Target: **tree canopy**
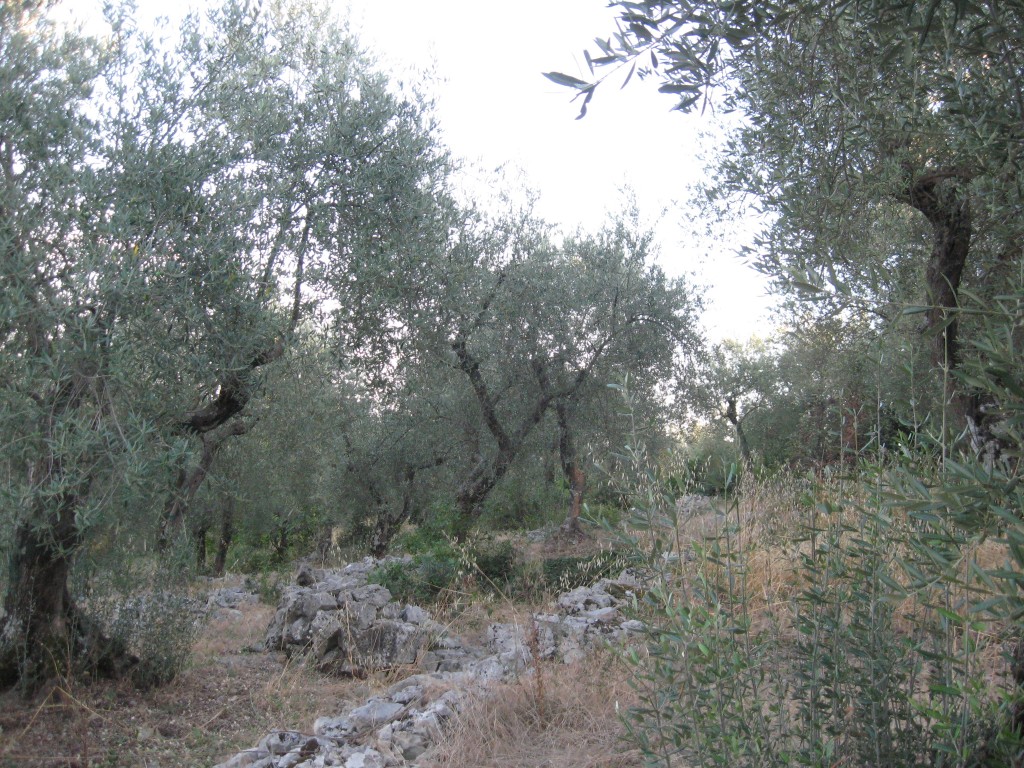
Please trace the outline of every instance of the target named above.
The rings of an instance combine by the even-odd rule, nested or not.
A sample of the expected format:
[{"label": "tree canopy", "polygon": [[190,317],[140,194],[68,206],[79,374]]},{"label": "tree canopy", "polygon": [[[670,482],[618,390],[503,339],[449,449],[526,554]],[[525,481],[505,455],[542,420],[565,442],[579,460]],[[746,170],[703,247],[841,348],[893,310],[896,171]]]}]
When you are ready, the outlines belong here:
[{"label": "tree canopy", "polygon": [[[302,317],[328,296],[347,301],[361,289],[353,264],[379,271],[422,241],[443,199],[446,155],[434,140],[425,105],[395,93],[341,27],[293,6],[262,11],[231,1],[204,18],[188,17],[175,48],[164,50],[136,29],[124,9],[114,8],[106,41],[90,39],[56,25],[36,2],[14,2],[0,10],[0,100],[2,319],[3,460],[11,475],[6,534],[12,542],[0,679],[38,675],[69,646],[67,632],[86,634],[67,589],[68,570],[93,525],[112,510],[139,506],[137,474],[148,475],[199,439],[205,459],[172,480],[178,501],[188,501],[208,469],[207,457],[226,436],[246,431],[245,412],[259,386],[259,370],[282,356]],[[82,648],[102,648],[104,644],[81,639]]]},{"label": "tree canopy", "polygon": [[157,40],[137,27],[130,4],[110,5],[103,37],[91,38],[54,20],[49,4],[20,0],[0,7],[0,461],[6,478],[1,542],[9,563],[0,636],[0,684],[40,681],[66,663],[115,674],[134,662],[81,611],[69,582],[77,562],[100,538],[140,552],[173,546],[181,533],[192,535],[204,560],[206,531],[220,521],[219,569],[235,531],[256,532],[283,557],[296,541],[327,540],[343,509],[372,524],[371,549],[383,553],[403,521],[443,502],[459,509],[462,531],[478,520],[489,495],[531,450],[557,445],[566,472],[581,465],[580,436],[600,433],[591,418],[609,383],[627,372],[653,404],[683,358],[700,344],[696,299],[685,282],[669,280],[652,262],[652,238],[625,217],[597,233],[561,237],[527,210],[481,211],[457,201],[450,189],[454,163],[440,141],[429,101],[383,76],[343,25],[310,3],[232,1],[185,19],[176,38]]},{"label": "tree canopy", "polygon": [[[848,307],[857,303],[893,323],[906,313],[923,317],[935,369],[959,372],[966,354],[960,331],[964,296],[992,297],[1009,287],[1019,260],[1021,189],[1018,152],[1022,111],[1020,41],[1024,22],[1021,5],[932,0],[853,0],[849,2],[651,2],[613,2],[619,13],[618,30],[585,55],[594,77],[586,80],[551,72],[549,78],[575,89],[586,104],[617,68],[660,79],[680,110],[736,110],[742,122],[725,147],[708,192],[712,198],[750,195],[769,216],[768,231],[751,247],[754,260],[785,287]],[[968,425],[976,449],[992,442],[985,404],[961,379],[947,379],[951,421]]]}]

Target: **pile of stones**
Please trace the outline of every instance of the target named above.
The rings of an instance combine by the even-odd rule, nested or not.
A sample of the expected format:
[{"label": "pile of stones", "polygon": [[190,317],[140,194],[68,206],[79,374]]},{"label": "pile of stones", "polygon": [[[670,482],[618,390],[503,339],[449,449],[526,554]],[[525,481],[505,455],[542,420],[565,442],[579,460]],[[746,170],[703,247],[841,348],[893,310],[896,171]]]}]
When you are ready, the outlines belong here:
[{"label": "pile of stones", "polygon": [[367,583],[368,575],[380,563],[368,558],[337,571],[300,568],[295,585],[286,588],[267,633],[265,643],[267,650],[283,650],[290,656],[301,655],[323,672],[362,677],[377,670],[414,665],[433,639],[443,634],[443,627],[432,620],[426,611],[415,606],[404,606],[392,600],[391,593],[381,585]]},{"label": "pile of stones", "polygon": [[242,615],[241,606],[252,605],[260,601],[257,594],[247,586],[229,587],[216,589],[210,592],[207,598],[205,609],[207,616],[213,619],[240,619]]},{"label": "pile of stones", "polygon": [[451,636],[421,607],[396,603],[384,586],[368,583],[368,574],[382,562],[370,558],[338,570],[301,569],[294,586],[287,587],[266,635],[266,648],[301,657],[324,672],[361,677],[379,669],[408,670],[409,676],[344,714],[317,718],[312,733],[279,730],[266,735],[256,747],[238,754],[215,768],[383,768],[432,765],[429,754],[452,719],[473,697],[486,696],[488,684],[527,672],[535,657],[544,660],[579,661],[596,643],[625,642],[644,625],[623,615],[620,609],[643,592],[643,580],[629,568],[618,577],[561,594],[550,613],[535,614],[525,623],[496,623],[489,625],[482,643]]}]

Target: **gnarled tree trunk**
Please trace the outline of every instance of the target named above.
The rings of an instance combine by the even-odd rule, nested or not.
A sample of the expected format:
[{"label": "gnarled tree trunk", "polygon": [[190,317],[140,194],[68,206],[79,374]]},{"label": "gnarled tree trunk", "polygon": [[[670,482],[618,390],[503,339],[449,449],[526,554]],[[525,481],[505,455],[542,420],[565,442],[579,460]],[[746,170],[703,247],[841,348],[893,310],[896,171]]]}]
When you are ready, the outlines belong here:
[{"label": "gnarled tree trunk", "polygon": [[960,364],[960,353],[958,341],[958,293],[969,250],[972,232],[969,202],[955,178],[949,174],[931,174],[916,180],[909,190],[909,203],[927,218],[933,229],[933,243],[926,274],[929,308],[926,316],[928,329],[934,332],[932,357],[934,364],[954,369]]},{"label": "gnarled tree trunk", "polygon": [[729,422],[734,428],[736,435],[741,457],[741,461],[744,467],[748,467],[752,466],[752,455],[748,439],[742,425],[743,419],[739,418],[737,400],[734,396],[727,400],[727,407],[724,415]]},{"label": "gnarled tree trunk", "polygon": [[217,453],[228,437],[246,434],[248,427],[243,421],[233,421],[209,432],[200,434],[201,444],[200,460],[196,466],[189,469],[184,466],[179,468],[174,491],[167,503],[162,516],[157,549],[162,552],[166,550],[172,538],[182,527],[188,515],[188,511],[199,489],[207,477]]},{"label": "gnarled tree trunk", "polygon": [[[926,272],[926,286],[928,301],[925,329],[933,334],[931,359],[936,368],[946,372],[959,371],[962,361],[959,339],[959,289],[969,253],[972,234],[972,221],[969,197],[963,185],[968,178],[960,171],[941,171],[918,177],[910,184],[904,201],[922,213],[930,223],[933,235],[932,248]],[[951,376],[945,375],[944,395],[954,418],[967,428],[972,447],[978,454],[995,453],[1000,449],[986,422],[984,405],[975,394],[968,391]]]},{"label": "gnarled tree trunk", "polygon": [[460,516],[455,531],[456,539],[462,541],[482,512],[484,502],[511,467],[530,433],[543,418],[554,399],[543,360],[537,359],[532,361],[533,372],[540,388],[535,400],[512,432],[500,420],[496,401],[482,376],[479,363],[470,352],[464,339],[460,339],[452,346],[459,362],[459,368],[469,379],[486,426],[496,443],[497,450],[489,455],[480,456],[457,492],[456,503]]},{"label": "gnarled tree trunk", "polygon": [[219,577],[224,575],[227,556],[234,533],[234,506],[235,502],[233,497],[225,495],[221,507],[221,523],[213,567],[213,575]]},{"label": "gnarled tree trunk", "polygon": [[210,526],[204,522],[193,527],[192,532],[193,542],[195,547],[196,565],[197,572],[201,573],[206,569],[207,563],[207,534]]},{"label": "gnarled tree trunk", "polygon": [[[67,469],[63,458],[54,447],[46,458],[39,460],[31,469],[28,480],[34,491],[31,509],[16,529],[4,603],[4,614],[0,630],[0,687],[20,683],[28,693],[47,680],[81,670],[112,676],[135,662],[121,645],[110,640],[76,607],[68,586],[70,572],[83,540],[77,516],[88,496],[94,477],[88,469],[80,474]],[[49,445],[59,446],[58,425],[61,418],[73,418],[85,399],[87,391],[97,379],[74,374],[55,387],[53,395],[43,402],[43,433]],[[91,463],[78,456],[78,463],[87,466]]]},{"label": "gnarled tree trunk", "polygon": [[[378,511],[371,537],[369,549],[372,556],[382,558],[388,554],[393,540],[405,522],[409,519],[412,504],[411,491],[408,487],[403,494],[401,505],[396,509],[385,503],[378,507]],[[413,478],[409,477],[408,482],[410,487]]]}]

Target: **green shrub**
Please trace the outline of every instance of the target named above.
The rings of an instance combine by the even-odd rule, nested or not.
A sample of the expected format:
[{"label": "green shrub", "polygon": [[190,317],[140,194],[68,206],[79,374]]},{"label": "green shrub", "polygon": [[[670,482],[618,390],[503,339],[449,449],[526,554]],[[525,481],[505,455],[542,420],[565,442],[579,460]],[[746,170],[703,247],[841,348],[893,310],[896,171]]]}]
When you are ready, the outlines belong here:
[{"label": "green shrub", "polygon": [[165,684],[174,679],[187,663],[202,623],[201,609],[193,600],[184,595],[169,593],[154,593],[141,605],[137,624],[131,630],[129,645],[139,657],[139,664],[132,670],[132,680],[139,687],[145,689]]},{"label": "green shrub", "polygon": [[592,584],[602,578],[613,577],[629,565],[639,563],[638,559],[629,554],[609,549],[590,556],[580,557],[558,557],[545,559],[542,564],[542,572],[545,585],[550,589],[557,592],[563,592]]},{"label": "green shrub", "polygon": [[247,585],[258,594],[260,602],[266,605],[276,606],[280,602],[283,592],[283,585],[288,584],[288,579],[278,571],[262,570],[258,574],[256,579],[247,578]]},{"label": "green shrub", "polygon": [[511,541],[502,541],[489,537],[476,537],[461,545],[446,541],[440,545],[435,544],[431,550],[413,555],[409,561],[392,561],[379,566],[370,574],[370,581],[387,587],[396,600],[417,604],[425,604],[435,601],[443,591],[470,587],[484,594],[496,594],[512,600],[535,600],[552,593],[557,593],[592,584],[602,578],[615,576],[625,567],[642,563],[634,554],[610,550],[587,556],[550,558],[532,562],[522,559]]},{"label": "green shrub", "polygon": [[[924,766],[1010,765],[1020,752],[1020,738],[1011,727],[1022,697],[1014,680],[987,663],[1007,633],[1016,640],[1020,625],[1003,622],[990,612],[998,605],[1019,607],[1017,570],[983,569],[970,555],[979,540],[1003,527],[1011,546],[1015,536],[996,510],[1021,507],[1024,495],[1013,483],[1001,485],[1001,496],[980,494],[981,480],[1000,473],[950,470],[929,473],[925,467],[885,469],[870,466],[853,482],[823,490],[837,494],[809,508],[789,547],[789,566],[796,569],[784,597],[765,602],[761,588],[766,552],[751,511],[740,514],[741,500],[734,497],[725,502],[727,525],[717,536],[695,544],[688,558],[673,549],[681,539],[673,494],[664,492],[657,470],[642,470],[636,483],[633,528],[643,532],[633,543],[656,577],[637,614],[648,626],[643,649],[628,654],[639,703],[626,716],[629,737],[651,766]],[[634,457],[644,467],[642,449]]]},{"label": "green shrub", "polygon": [[378,567],[370,576],[371,581],[386,587],[396,599],[410,603],[423,604],[435,601],[442,592],[460,587],[464,577],[471,578],[481,591],[507,593],[511,584],[515,583],[519,566],[517,553],[511,542],[501,542],[488,538],[477,538],[461,546],[446,540],[441,544],[436,544],[429,550],[413,555],[411,561],[394,561]]},{"label": "green shrub", "polygon": [[483,513],[478,525],[480,529],[488,531],[519,531],[536,529],[564,518],[568,500],[568,491],[560,477],[557,483],[544,482],[540,477],[527,476],[521,477],[514,474],[506,478],[492,493],[485,504]]},{"label": "green shrub", "polygon": [[451,504],[433,504],[416,524],[405,529],[395,537],[392,548],[395,551],[402,551],[412,554],[451,550],[450,537],[460,518],[458,511]]},{"label": "green shrub", "polygon": [[252,575],[268,573],[281,567],[281,559],[275,552],[268,539],[264,538],[253,543],[245,542],[232,543],[228,555],[229,571]]},{"label": "green shrub", "polygon": [[130,672],[131,680],[138,688],[147,689],[166,684],[175,678],[188,662],[203,622],[203,610],[198,601],[181,592],[167,591],[154,591],[128,597],[119,593],[108,592],[102,595],[93,595],[88,602],[88,610],[99,622],[110,639],[125,648],[139,660]]},{"label": "green shrub", "polygon": [[386,587],[396,601],[419,605],[433,603],[443,591],[450,589],[455,585],[460,572],[461,562],[455,554],[421,553],[413,557],[411,562],[401,561],[392,561],[377,567],[370,575],[369,581]]},{"label": "green shrub", "polygon": [[516,570],[519,564],[519,557],[512,543],[508,541],[498,541],[483,539],[471,543],[466,552],[467,558],[479,577],[485,582],[484,587],[489,587],[501,589],[510,581],[514,579]]},{"label": "green shrub", "polygon": [[616,504],[604,502],[592,502],[585,503],[582,517],[587,521],[603,528],[618,528],[622,520],[623,513],[621,507]]}]

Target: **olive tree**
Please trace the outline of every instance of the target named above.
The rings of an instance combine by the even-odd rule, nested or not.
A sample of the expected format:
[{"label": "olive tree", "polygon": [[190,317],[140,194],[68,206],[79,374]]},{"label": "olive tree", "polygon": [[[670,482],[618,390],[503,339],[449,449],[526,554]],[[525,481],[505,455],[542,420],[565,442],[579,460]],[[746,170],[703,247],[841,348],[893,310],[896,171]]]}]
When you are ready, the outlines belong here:
[{"label": "olive tree", "polygon": [[[621,66],[662,80],[661,90],[675,97],[679,109],[739,110],[745,117],[723,154],[712,195],[752,194],[773,221],[765,238],[755,246],[760,265],[787,285],[852,298],[886,292],[894,274],[920,274],[918,297],[897,296],[907,310],[920,313],[932,347],[932,366],[945,373],[961,371],[965,346],[960,341],[963,289],[984,297],[998,295],[1020,260],[1020,130],[1024,101],[1021,90],[1023,14],[1019,3],[900,0],[725,2],[619,1],[619,30],[586,56],[593,71],[608,73]],[[954,375],[945,375],[950,416],[970,429],[976,449],[990,439],[984,400]],[[585,79],[552,72],[549,77],[577,90],[585,105],[609,74]],[[871,235],[882,226],[893,248],[871,248]]]},{"label": "olive tree", "polygon": [[582,477],[574,433],[577,409],[594,391],[630,371],[649,388],[670,379],[681,356],[688,358],[701,343],[695,314],[700,304],[682,280],[669,280],[652,261],[652,238],[626,219],[611,223],[596,234],[578,234],[558,240],[549,228],[524,210],[511,210],[500,216],[471,216],[453,236],[438,278],[417,284],[414,302],[388,302],[395,314],[388,326],[391,349],[444,364],[467,397],[461,403],[466,443],[455,500],[461,519],[460,535],[480,516],[486,499],[517,460],[531,436],[550,412],[557,415],[561,461],[575,499],[582,493]]},{"label": "olive tree", "polygon": [[728,340],[714,346],[701,368],[701,375],[690,381],[682,397],[698,418],[724,419],[733,429],[741,460],[746,466],[753,462],[750,440],[743,424],[753,413],[769,404],[782,386],[778,373],[777,354],[763,340],[753,339],[744,344]]},{"label": "olive tree", "polygon": [[[961,553],[978,539],[1001,540],[1012,568],[977,566],[983,596],[966,596],[963,611],[983,627],[986,616],[1012,602],[1003,631],[1019,649],[1019,582],[1014,576],[1002,581],[1019,563],[1019,398],[1012,393],[1020,353],[1021,164],[1024,9],[1021,3],[959,0],[732,1],[619,2],[620,30],[587,59],[596,68],[623,65],[662,79],[662,90],[676,96],[679,109],[737,109],[743,120],[723,155],[711,194],[753,196],[769,214],[769,228],[755,248],[762,267],[791,287],[847,301],[894,297],[906,314],[922,320],[933,380],[941,391],[935,417],[942,462],[903,460],[894,473],[878,473],[882,514],[906,514],[923,538],[915,546],[921,557],[906,569],[917,586],[949,588],[958,582],[951,559],[924,566],[939,549]],[[1020,758],[1024,666],[1019,652],[1012,657],[998,704],[987,710],[970,684],[958,677],[955,703],[923,707],[913,685],[869,737],[891,739],[909,712],[915,727],[922,722],[929,741],[922,747],[907,739],[904,756],[887,762],[930,764],[1009,764]],[[855,754],[864,728],[848,732],[829,730],[829,749],[840,743],[852,762],[886,763],[880,752]],[[916,298],[890,291],[894,277],[920,276]],[[600,82],[552,74],[590,100]],[[862,650],[856,651],[858,665],[870,668],[890,660]],[[856,551],[859,565],[885,551],[882,541]],[[802,754],[796,750],[780,759],[817,762],[836,753]],[[964,669],[975,664],[973,648],[956,660]],[[958,432],[966,455],[950,461]],[[730,740],[762,747],[768,741],[744,736]],[[828,673],[840,681],[837,658],[830,655]],[[811,741],[797,728],[801,746]]]},{"label": "olive tree", "polygon": [[[5,542],[9,565],[0,642],[0,683],[39,680],[72,660],[112,673],[125,657],[101,638],[77,608],[68,588],[69,571],[90,535],[109,517],[162,507],[171,521],[182,517],[224,439],[247,431],[246,414],[259,390],[261,371],[286,353],[300,321],[325,299],[366,303],[365,284],[400,259],[430,255],[447,166],[421,100],[394,88],[374,69],[345,30],[311,7],[275,3],[265,11],[231,0],[204,18],[188,18],[173,49],[139,34],[127,14],[114,8],[103,44],[57,26],[47,16],[48,4],[17,0],[0,8],[0,340],[0,396],[4,403],[0,460],[10,481],[5,497]],[[164,475],[175,492],[171,502],[150,483],[139,480]]]}]

